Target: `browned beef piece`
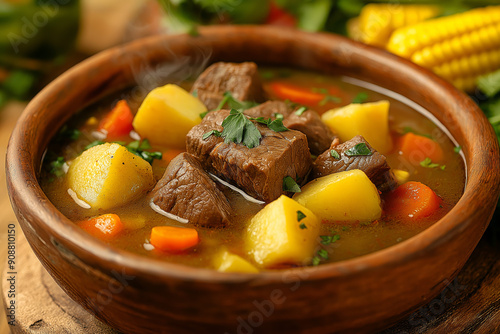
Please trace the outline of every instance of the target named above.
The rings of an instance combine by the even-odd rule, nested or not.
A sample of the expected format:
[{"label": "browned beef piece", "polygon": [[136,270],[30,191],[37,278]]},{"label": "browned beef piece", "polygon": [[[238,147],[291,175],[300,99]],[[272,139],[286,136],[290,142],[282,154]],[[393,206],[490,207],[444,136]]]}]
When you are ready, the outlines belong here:
[{"label": "browned beef piece", "polygon": [[199,99],[204,103],[208,110],[216,109],[223,98],[223,94],[227,91],[231,93],[233,97],[241,101],[250,101],[261,102],[265,101],[265,95],[257,69],[257,64],[250,62],[238,63],[230,63],[218,62],[208,67],[197,79],[193,85],[191,92],[196,91]]},{"label": "browned beef piece", "polygon": [[[347,170],[358,169],[362,170],[368,177],[382,192],[391,189],[397,185],[394,175],[386,161],[386,157],[378,152],[370,146],[362,136],[357,136],[352,139],[341,144],[337,138],[333,141],[329,149],[319,156],[315,160],[311,174],[312,179]],[[365,143],[374,154],[367,156],[346,156],[344,152],[360,143]],[[331,155],[331,150],[335,150],[340,156],[338,160]]]},{"label": "browned beef piece", "polygon": [[200,161],[193,155],[186,153],[181,153],[170,162],[163,176],[158,182],[152,192],[153,203],[159,206],[162,210],[186,219],[191,223],[198,226],[209,227],[223,227],[229,224],[233,212],[228,201],[224,195],[217,187],[215,183],[203,169]]},{"label": "browned beef piece", "polygon": [[286,194],[283,190],[283,180],[286,176],[290,176],[300,184],[306,178],[311,166],[311,160],[306,138],[303,133],[292,130],[281,132],[274,132],[266,126],[255,123],[262,136],[259,146],[250,149],[242,144],[224,143],[223,139],[212,135],[205,140],[201,139],[204,134],[212,130],[223,131],[221,123],[229,114],[229,110],[219,110],[208,113],[200,124],[192,128],[186,138],[187,151],[196,156],[202,161],[205,168],[220,177],[234,184],[251,196],[269,203],[277,198],[282,194]]},{"label": "browned beef piece", "polygon": [[253,117],[260,117],[275,119],[277,113],[278,113],[283,115],[283,124],[288,128],[302,132],[306,135],[311,153],[315,155],[319,155],[327,150],[335,136],[327,125],[322,122],[318,113],[310,109],[308,109],[299,115],[296,113],[301,107],[289,107],[285,102],[279,101],[269,101],[245,111],[246,114]]}]

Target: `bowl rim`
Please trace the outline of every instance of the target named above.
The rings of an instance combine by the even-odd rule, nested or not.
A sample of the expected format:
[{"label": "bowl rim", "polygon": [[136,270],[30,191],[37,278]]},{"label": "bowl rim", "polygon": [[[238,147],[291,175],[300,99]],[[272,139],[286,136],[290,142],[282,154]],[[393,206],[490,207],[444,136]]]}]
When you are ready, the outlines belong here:
[{"label": "bowl rim", "polygon": [[[362,273],[384,266],[395,265],[406,261],[427,249],[433,248],[458,234],[470,224],[474,224],[474,217],[477,211],[490,209],[497,199],[500,192],[500,163],[498,142],[488,143],[488,159],[482,154],[470,154],[465,151],[466,186],[463,194],[457,204],[441,219],[428,228],[403,242],[369,254],[333,263],[275,271],[263,271],[255,274],[243,273],[222,273],[212,269],[190,267],[186,265],[171,263],[112,247],[84,232],[57,210],[46,196],[38,183],[37,173],[35,169],[35,155],[29,151],[29,147],[36,147],[36,143],[23,142],[23,137],[44,99],[58,91],[81,71],[103,66],[116,55],[125,51],[150,47],[161,41],[163,43],[176,38],[191,38],[184,34],[177,35],[157,35],[132,42],[106,50],[87,59],[65,72],[44,88],[26,107],[13,130],[7,151],[6,160],[7,180],[11,202],[19,201],[27,211],[22,216],[38,217],[44,229],[50,230],[54,238],[64,244],[70,249],[78,249],[103,261],[97,266],[102,267],[104,263],[150,276],[178,278],[184,280],[202,281],[208,283],[235,283],[251,281],[256,284],[261,284],[282,282],[284,273],[302,271],[301,275],[308,280],[315,280]],[[478,126],[488,129],[482,132],[485,138],[495,138],[493,130],[483,113],[469,97],[429,71],[415,65],[407,60],[388,53],[382,50],[359,43],[338,35],[323,33],[311,33],[267,26],[212,26],[200,28],[198,39],[218,33],[223,29],[256,34],[267,34],[275,32],[282,34],[291,33],[292,38],[299,36],[313,39],[317,36],[349,44],[361,52],[369,51],[377,61],[383,60],[388,62],[387,66],[402,66],[408,74],[430,83],[437,88],[444,98],[453,96],[455,105],[462,103],[471,109],[459,111],[470,126]],[[490,203],[476,203],[468,201],[478,194],[471,193],[472,184],[476,186],[480,182],[488,184],[496,196],[492,196]],[[469,178],[471,168],[481,168],[490,172],[474,179]],[[470,152],[479,147],[474,140]]]}]

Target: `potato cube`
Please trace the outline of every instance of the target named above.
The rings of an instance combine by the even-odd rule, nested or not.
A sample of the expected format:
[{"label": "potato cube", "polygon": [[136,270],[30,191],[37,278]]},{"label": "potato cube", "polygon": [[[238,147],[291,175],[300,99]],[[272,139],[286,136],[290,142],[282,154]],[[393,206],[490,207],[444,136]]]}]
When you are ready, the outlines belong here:
[{"label": "potato cube", "polygon": [[73,190],[77,195],[81,199],[87,203],[94,209],[106,209],[118,206],[127,203],[141,194],[151,189],[154,184],[154,180],[151,165],[143,159],[128,151],[125,147],[115,143],[106,143],[101,145],[95,146],[85,151],[70,164],[67,177],[69,188]]},{"label": "potato cube", "polygon": [[228,251],[228,250],[224,249],[215,256],[214,260],[214,264],[216,269],[221,272],[227,272],[250,273],[258,273],[259,271],[256,267],[246,260],[239,256]]},{"label": "potato cube", "polygon": [[342,141],[347,141],[358,135],[363,136],[369,144],[382,154],[389,152],[392,147],[392,140],[389,133],[388,114],[389,116],[389,101],[383,100],[378,102],[359,104],[352,104],[336,109],[329,110],[321,116],[322,121],[329,126],[331,130],[339,136]]},{"label": "potato cube", "polygon": [[256,263],[263,267],[270,267],[282,264],[296,263],[300,264],[305,263],[311,258],[318,243],[320,222],[312,212],[287,196],[283,195],[276,200],[268,204],[252,218],[247,229],[245,237],[245,243],[248,251],[254,259]]},{"label": "potato cube", "polygon": [[356,169],[332,174],[311,181],[302,188],[300,193],[296,193],[293,197],[297,202],[309,209],[321,219],[325,219],[330,221],[355,222],[367,222],[380,218],[382,211],[380,197],[377,188],[361,170]]},{"label": "potato cube", "polygon": [[168,84],[164,86],[156,88],[147,95],[140,107],[133,121],[133,127],[143,138],[147,138],[152,144],[163,145],[172,148],[185,149],[185,137],[191,128],[201,122],[200,113],[206,111],[206,108],[201,101],[177,85]]}]

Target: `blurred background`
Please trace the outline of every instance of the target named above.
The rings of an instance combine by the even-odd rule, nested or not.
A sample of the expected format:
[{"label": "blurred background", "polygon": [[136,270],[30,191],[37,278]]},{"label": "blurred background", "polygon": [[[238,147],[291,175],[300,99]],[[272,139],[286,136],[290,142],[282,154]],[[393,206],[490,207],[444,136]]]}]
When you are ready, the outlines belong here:
[{"label": "blurred background", "polygon": [[[118,0],[0,0],[0,155],[4,157],[9,135],[18,117],[29,100],[48,83],[69,67],[102,50],[149,35],[164,33],[182,33],[197,34],[197,29],[200,25],[221,24],[268,24],[309,31],[326,31],[340,34],[394,52],[398,50],[388,47],[395,30],[425,21],[438,20],[442,17],[468,12],[478,7],[500,4],[498,0],[406,1],[316,0]],[[451,70],[429,67],[468,93],[483,109],[498,134],[500,133],[500,25],[494,28],[473,39],[463,38],[463,42],[473,46],[471,50],[481,48],[487,56],[476,56],[470,64],[454,58],[455,48],[465,48],[462,44],[453,45],[451,54],[443,55],[443,50],[434,50],[442,57],[449,57]],[[2,192],[0,203],[0,239],[4,245],[7,224],[15,221],[5,189],[5,173],[2,166],[0,177]],[[446,26],[436,24],[436,29],[456,30],[460,23],[460,19],[454,24]],[[5,317],[0,314],[0,334],[7,331]],[[5,262],[5,247],[0,248],[0,270]],[[467,77],[457,76],[458,72],[467,72]],[[425,61],[419,63],[417,59],[410,59],[426,67]],[[490,19],[485,17],[476,20],[480,21]],[[391,44],[399,45],[397,40]]]}]

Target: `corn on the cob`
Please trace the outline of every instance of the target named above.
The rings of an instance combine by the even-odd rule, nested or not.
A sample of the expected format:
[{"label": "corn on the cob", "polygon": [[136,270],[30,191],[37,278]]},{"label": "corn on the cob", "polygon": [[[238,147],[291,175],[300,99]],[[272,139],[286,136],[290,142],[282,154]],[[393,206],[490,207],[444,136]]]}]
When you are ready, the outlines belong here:
[{"label": "corn on the cob", "polygon": [[441,11],[440,7],[431,5],[412,5],[390,4],[368,4],[363,7],[359,17],[359,40],[368,44],[384,47],[387,43],[392,32],[396,29],[401,27],[419,22],[438,15]]},{"label": "corn on the cob", "polygon": [[437,74],[450,81],[457,87],[466,91],[470,91],[474,89],[477,78],[494,70],[500,68],[500,6],[489,6],[491,7],[478,8],[462,13],[430,20],[401,28],[394,31],[387,46],[389,51],[409,59],[422,66],[431,69]]}]

